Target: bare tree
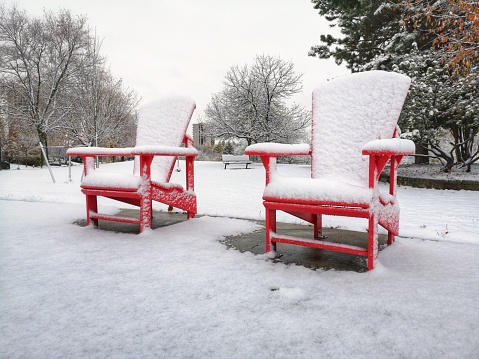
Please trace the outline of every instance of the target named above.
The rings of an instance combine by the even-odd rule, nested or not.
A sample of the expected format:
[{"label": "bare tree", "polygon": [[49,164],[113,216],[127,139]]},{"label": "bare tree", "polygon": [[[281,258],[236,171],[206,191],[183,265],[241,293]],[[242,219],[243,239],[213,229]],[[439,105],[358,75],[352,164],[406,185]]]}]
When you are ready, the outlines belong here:
[{"label": "bare tree", "polygon": [[125,133],[131,132],[135,119],[135,110],[139,101],[135,93],[131,90],[124,90],[122,81],[114,79],[109,70],[104,67],[105,59],[99,55],[100,43],[96,38],[90,45],[88,53],[88,62],[80,69],[75,78],[75,85],[70,92],[70,101],[73,105],[73,110],[69,114],[64,126],[69,132],[70,138],[83,145],[102,145],[117,144],[121,142],[125,144]]},{"label": "bare tree", "polygon": [[45,11],[42,19],[29,18],[24,11],[19,10],[14,4],[9,10],[0,4],[0,80],[5,88],[17,99],[14,105],[17,118],[26,122],[35,128],[40,141],[46,146],[48,142],[48,133],[61,127],[65,116],[71,111],[71,107],[65,106],[65,102],[61,100],[64,90],[84,59],[86,53],[85,48],[89,41],[89,31],[86,24],[86,17],[73,17],[68,10],[62,10],[56,15],[51,12]]},{"label": "bare tree", "polygon": [[287,105],[287,100],[292,96],[302,90],[301,81],[302,74],[296,74],[292,63],[272,56],[262,55],[256,57],[252,66],[232,66],[225,77],[223,90],[213,96],[205,111],[206,119],[205,123],[207,131],[212,138],[232,138],[245,139],[248,144],[260,142],[269,142],[276,141],[290,143],[303,139],[305,135],[304,129],[310,124],[310,113],[297,104]]},{"label": "bare tree", "polygon": [[6,115],[8,127],[17,125],[12,122],[21,122],[27,125],[14,128],[34,129],[43,145],[47,146],[49,142],[65,145],[65,140],[73,140],[83,145],[129,145],[134,137],[134,126],[136,119],[137,95],[131,90],[125,90],[121,80],[115,79],[106,67],[106,59],[100,55],[101,44],[97,37],[91,35],[84,16],[74,17],[66,10],[60,10],[57,15],[45,10],[42,19],[29,18],[24,11],[20,11],[15,5],[8,9],[0,4],[0,86],[7,103],[2,107],[8,109]]}]

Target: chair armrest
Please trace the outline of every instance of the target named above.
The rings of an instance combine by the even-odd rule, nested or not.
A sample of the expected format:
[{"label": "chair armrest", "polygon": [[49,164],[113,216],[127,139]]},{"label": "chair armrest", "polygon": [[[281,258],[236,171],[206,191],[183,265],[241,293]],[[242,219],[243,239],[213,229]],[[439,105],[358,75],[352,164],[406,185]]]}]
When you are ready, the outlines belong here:
[{"label": "chair armrest", "polygon": [[272,177],[276,176],[276,157],[281,156],[310,155],[311,152],[309,144],[291,144],[269,143],[260,143],[248,146],[245,150],[245,155],[251,155],[260,156],[266,171],[266,185],[268,185]]},{"label": "chair armrest", "polygon": [[197,156],[198,153],[196,149],[192,147],[187,148],[183,147],[163,146],[135,146],[137,147],[117,148],[89,147],[74,148],[67,150],[67,156],[129,156],[140,155],[163,156]]},{"label": "chair armrest", "polygon": [[185,147],[163,146],[158,146],[150,145],[148,146],[137,146],[133,148],[132,154],[137,155],[143,155],[164,156],[198,156],[198,151],[193,147]]},{"label": "chair armrest", "polygon": [[413,141],[405,139],[395,138],[390,139],[386,139],[376,140],[370,141],[363,146],[362,153],[364,155],[383,155],[390,156],[399,155],[401,156],[415,153],[415,145]]},{"label": "chair armrest", "polygon": [[310,155],[311,152],[309,144],[291,144],[269,143],[259,143],[252,145],[248,146],[245,150],[245,154],[249,155],[266,156],[272,157],[281,156],[308,155]]},{"label": "chair armrest", "polygon": [[80,147],[76,148],[71,148],[67,150],[66,155],[71,156],[132,156],[133,147],[119,148],[115,148],[93,147]]}]

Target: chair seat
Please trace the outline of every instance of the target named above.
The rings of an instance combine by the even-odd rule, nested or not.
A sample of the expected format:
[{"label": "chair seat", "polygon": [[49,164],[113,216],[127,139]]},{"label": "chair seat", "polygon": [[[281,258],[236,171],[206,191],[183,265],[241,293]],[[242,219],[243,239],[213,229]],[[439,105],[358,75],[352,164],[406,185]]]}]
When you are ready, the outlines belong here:
[{"label": "chair seat", "polygon": [[[294,203],[327,204],[346,204],[349,206],[369,207],[374,195],[373,189],[345,182],[340,179],[333,178],[323,179],[316,179],[297,177],[286,177],[276,176],[265,188],[263,195],[263,199],[269,201],[277,201]],[[383,205],[395,203],[395,198],[387,193],[380,192],[380,200]]]},{"label": "chair seat", "polygon": [[111,189],[120,189],[128,191],[135,191],[139,189],[143,181],[141,177],[130,174],[96,171],[92,171],[82,179],[81,188],[87,188],[94,189],[92,188]]},{"label": "chair seat", "polygon": [[323,203],[352,203],[360,205],[369,205],[373,197],[373,190],[368,188],[343,182],[339,180],[325,179],[317,179],[294,177],[283,177],[279,176],[271,180],[271,181],[265,188],[263,195],[264,200],[273,200],[277,199],[288,202]]}]

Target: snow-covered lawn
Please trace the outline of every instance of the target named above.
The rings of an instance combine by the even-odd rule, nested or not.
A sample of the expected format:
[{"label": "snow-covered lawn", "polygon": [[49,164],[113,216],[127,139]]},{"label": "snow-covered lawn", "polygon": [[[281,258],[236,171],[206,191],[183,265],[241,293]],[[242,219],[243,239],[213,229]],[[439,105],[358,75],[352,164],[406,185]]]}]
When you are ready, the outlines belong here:
[{"label": "snow-covered lawn", "polygon": [[[137,235],[104,231],[80,227],[72,222],[84,218],[84,199],[79,189],[81,166],[73,166],[71,183],[66,167],[52,169],[57,182],[53,184],[47,168],[0,171],[0,358],[478,358],[479,347],[479,192],[430,190],[400,187],[398,196],[401,204],[401,235],[394,245],[381,251],[377,268],[369,273],[312,270],[299,266],[274,263],[261,256],[226,249],[219,241],[225,236],[251,232],[259,227],[248,219],[263,219],[262,195],[265,171],[256,163],[251,170],[225,170],[219,162],[196,162],[196,189],[200,218]],[[366,223],[360,220],[325,217],[325,226],[365,231]],[[278,168],[285,174],[309,175],[309,166],[282,165]],[[120,171],[132,167],[131,162],[101,166],[105,169]],[[101,199],[109,212],[118,211],[118,203]],[[291,217],[280,215],[279,221],[296,221]],[[174,178],[183,178],[184,172],[174,172]],[[162,205],[154,204],[157,210],[166,209]]]}]

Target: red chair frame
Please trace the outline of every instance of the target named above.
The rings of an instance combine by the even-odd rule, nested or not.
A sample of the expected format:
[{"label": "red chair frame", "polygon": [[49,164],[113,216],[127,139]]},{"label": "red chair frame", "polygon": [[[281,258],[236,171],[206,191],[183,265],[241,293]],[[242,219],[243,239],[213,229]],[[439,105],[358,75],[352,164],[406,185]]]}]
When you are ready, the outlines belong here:
[{"label": "red chair frame", "polygon": [[[152,202],[156,201],[187,211],[187,219],[194,217],[197,212],[197,200],[194,191],[194,160],[197,155],[197,151],[193,146],[193,139],[184,134],[196,105],[190,97],[173,96],[146,105],[141,109],[137,133],[137,146],[126,148],[112,148],[90,147],[72,148],[67,151],[67,156],[81,156],[84,164],[84,177],[81,184],[81,191],[86,195],[86,211],[87,225],[93,224],[98,227],[98,220],[104,220],[135,224],[140,225],[140,233],[152,226]],[[108,172],[95,169],[95,160],[96,156],[135,156],[135,174],[112,174]],[[139,207],[139,218],[133,218],[102,214],[98,210],[98,196],[112,199]],[[178,156],[184,156],[186,160],[186,190],[179,184],[169,182]],[[170,158],[153,162],[155,157],[166,157]],[[156,145],[151,142],[163,143],[167,145]],[[152,174],[154,166],[155,176]]]},{"label": "red chair frame", "polygon": [[[364,190],[371,195],[369,200],[342,200],[341,194],[334,199],[335,193],[326,199],[302,197],[301,195],[284,193],[280,194],[275,193],[271,194],[270,184],[277,182],[279,176],[276,172],[276,157],[281,156],[315,156],[314,147],[312,151],[309,145],[293,145],[265,143],[252,145],[246,148],[245,154],[252,156],[259,156],[266,170],[266,185],[263,201],[265,209],[266,243],[266,252],[275,252],[277,243],[291,244],[336,251],[366,257],[368,270],[373,269],[378,252],[378,225],[382,226],[388,230],[388,245],[392,244],[399,231],[399,213],[391,214],[387,211],[396,206],[396,191],[397,169],[404,155],[414,154],[415,146],[412,141],[398,138],[400,134],[397,126],[389,139],[373,139],[363,145],[361,154],[369,156],[368,177],[368,183]],[[363,247],[325,241],[322,237],[322,215],[330,215],[363,218],[368,219],[368,236],[367,249]],[[288,213],[313,225],[313,238],[308,239],[284,235],[277,232],[276,219],[276,214],[278,210]],[[378,183],[380,175],[388,162],[390,163],[389,196],[380,194]],[[409,84],[403,75],[396,74],[391,76],[393,81],[402,81],[401,97],[400,101],[404,101]],[[310,184],[315,183],[314,189],[321,191],[331,185],[331,180],[306,179]],[[282,181],[289,181],[295,186],[294,179],[283,178]],[[298,192],[289,185],[291,192]],[[315,108],[313,105],[313,118]]]},{"label": "red chair frame", "polygon": [[[139,156],[141,185],[134,187],[98,187],[81,184],[81,190],[86,196],[87,225],[93,224],[98,228],[98,220],[106,220],[140,225],[140,232],[151,227],[152,211],[152,202],[157,201],[186,211],[188,219],[194,217],[197,212],[197,203],[194,191],[194,159],[197,155],[197,150],[192,147],[193,141],[190,137],[185,136],[185,148],[169,148],[165,146],[154,146],[114,149],[93,147],[89,148],[77,148],[68,150],[68,156],[81,156],[83,160],[85,177],[95,171],[95,156]],[[167,185],[151,181],[151,164],[155,156],[186,156],[186,192],[181,186]],[[139,219],[102,214],[98,213],[98,206],[97,199],[98,195],[140,207]]]}]

